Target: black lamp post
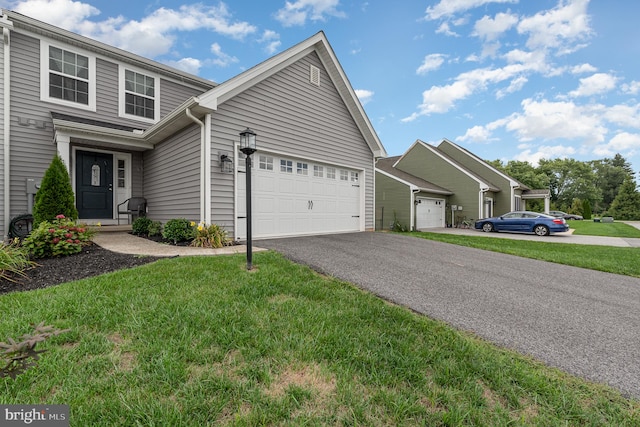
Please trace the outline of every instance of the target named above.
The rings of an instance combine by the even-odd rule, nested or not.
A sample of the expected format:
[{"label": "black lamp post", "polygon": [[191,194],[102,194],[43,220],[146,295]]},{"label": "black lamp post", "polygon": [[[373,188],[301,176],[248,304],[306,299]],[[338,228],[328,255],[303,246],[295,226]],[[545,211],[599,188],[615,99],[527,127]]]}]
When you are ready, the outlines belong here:
[{"label": "black lamp post", "polygon": [[240,151],[246,155],[246,220],[247,242],[247,270],[252,270],[252,230],[251,207],[251,164],[252,166],[251,155],[257,150],[256,145],[256,133],[247,127],[244,131],[240,133]]}]

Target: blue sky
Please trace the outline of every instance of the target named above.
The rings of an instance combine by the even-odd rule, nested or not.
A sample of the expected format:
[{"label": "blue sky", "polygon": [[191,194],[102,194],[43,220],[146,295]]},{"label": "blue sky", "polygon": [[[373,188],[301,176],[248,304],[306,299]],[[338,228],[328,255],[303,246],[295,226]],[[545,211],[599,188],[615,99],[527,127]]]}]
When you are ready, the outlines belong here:
[{"label": "blue sky", "polygon": [[88,0],[0,0],[2,6],[218,82],[224,81],[303,40],[323,29],[389,155],[402,154],[417,138],[435,145],[446,137],[488,160],[524,160],[536,165],[540,158],[568,157],[583,160],[599,159],[620,153],[640,171],[640,87],[640,2],[621,0],[443,0],[362,1],[330,0],[245,0],[224,2]]}]

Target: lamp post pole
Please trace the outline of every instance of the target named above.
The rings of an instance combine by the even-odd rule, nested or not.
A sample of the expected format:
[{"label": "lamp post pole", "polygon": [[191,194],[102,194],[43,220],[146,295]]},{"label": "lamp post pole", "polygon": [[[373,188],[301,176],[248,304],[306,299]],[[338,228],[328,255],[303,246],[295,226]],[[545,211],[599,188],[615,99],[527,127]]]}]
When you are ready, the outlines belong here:
[{"label": "lamp post pole", "polygon": [[252,270],[252,221],[251,190],[251,164],[252,166],[251,154],[247,154],[246,157],[246,214],[247,220],[246,218],[247,243],[246,241],[247,249],[246,255],[247,261],[247,270]]},{"label": "lamp post pole", "polygon": [[251,169],[252,164],[251,155],[257,150],[256,145],[256,134],[251,129],[247,128],[242,132],[240,134],[240,151],[246,155],[246,221],[247,243],[246,241],[247,250],[246,254],[247,260],[247,270],[252,270],[253,266],[252,259],[252,218],[251,195]]}]

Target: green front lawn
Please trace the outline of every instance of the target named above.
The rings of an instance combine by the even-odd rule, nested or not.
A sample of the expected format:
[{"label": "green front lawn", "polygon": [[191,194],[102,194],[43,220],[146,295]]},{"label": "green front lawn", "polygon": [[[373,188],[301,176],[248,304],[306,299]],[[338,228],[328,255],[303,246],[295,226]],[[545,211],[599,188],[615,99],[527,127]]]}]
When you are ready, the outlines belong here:
[{"label": "green front lawn", "polygon": [[70,404],[72,426],[159,425],[184,426],[225,425],[373,425],[545,425],[640,425],[640,402],[626,399],[605,386],[591,384],[437,322],[288,261],[272,251],[254,254],[256,271],[246,272],[244,255],[209,257],[181,257],[41,290],[0,296],[0,341],[29,332],[29,324],[43,322],[71,330],[42,344],[48,351],[42,355],[39,365],[14,379],[0,379],[0,404]]},{"label": "green front lawn", "polygon": [[574,229],[574,234],[579,235],[606,236],[612,237],[635,238],[640,238],[640,229],[621,222],[605,223],[599,222],[595,222],[592,220],[585,220],[581,221],[569,220],[567,222],[572,229]]},{"label": "green front lawn", "polygon": [[457,235],[443,233],[411,232],[410,235],[421,238],[449,243],[530,258],[618,274],[640,277],[640,248],[634,247],[617,247],[547,242],[543,236],[539,241],[517,240],[496,237]]}]

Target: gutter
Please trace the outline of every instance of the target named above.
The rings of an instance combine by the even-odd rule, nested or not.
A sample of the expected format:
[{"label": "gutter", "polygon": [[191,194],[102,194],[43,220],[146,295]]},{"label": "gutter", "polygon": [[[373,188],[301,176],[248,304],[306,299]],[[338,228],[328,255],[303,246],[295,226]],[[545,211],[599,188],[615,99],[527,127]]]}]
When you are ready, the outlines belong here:
[{"label": "gutter", "polygon": [[201,142],[200,147],[200,198],[201,202],[200,209],[200,215],[201,221],[206,223],[205,214],[205,209],[206,203],[205,199],[206,195],[205,188],[205,123],[204,123],[192,114],[190,108],[187,107],[185,110],[186,115],[194,122],[200,126],[201,131],[200,142]]}]

